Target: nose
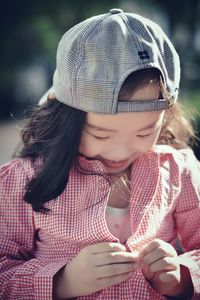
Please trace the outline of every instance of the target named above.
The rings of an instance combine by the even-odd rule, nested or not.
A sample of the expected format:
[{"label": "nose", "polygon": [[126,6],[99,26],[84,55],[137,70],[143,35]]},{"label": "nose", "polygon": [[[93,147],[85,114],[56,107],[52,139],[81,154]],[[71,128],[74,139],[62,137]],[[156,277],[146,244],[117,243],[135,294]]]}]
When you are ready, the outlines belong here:
[{"label": "nose", "polygon": [[129,159],[135,152],[134,149],[126,144],[119,144],[121,145],[116,145],[111,149],[110,154],[110,158],[108,159],[115,161],[121,161]]}]

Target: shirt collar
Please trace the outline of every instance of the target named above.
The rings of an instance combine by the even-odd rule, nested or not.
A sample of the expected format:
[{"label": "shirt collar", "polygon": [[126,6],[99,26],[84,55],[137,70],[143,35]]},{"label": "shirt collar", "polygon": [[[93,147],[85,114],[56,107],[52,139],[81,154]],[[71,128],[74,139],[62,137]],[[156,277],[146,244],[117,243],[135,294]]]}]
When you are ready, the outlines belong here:
[{"label": "shirt collar", "polygon": [[86,157],[80,154],[79,153],[76,164],[78,168],[82,169],[83,171],[87,173],[88,172],[94,172],[98,174],[105,174],[106,176],[106,170],[103,164],[100,160],[89,158]]}]

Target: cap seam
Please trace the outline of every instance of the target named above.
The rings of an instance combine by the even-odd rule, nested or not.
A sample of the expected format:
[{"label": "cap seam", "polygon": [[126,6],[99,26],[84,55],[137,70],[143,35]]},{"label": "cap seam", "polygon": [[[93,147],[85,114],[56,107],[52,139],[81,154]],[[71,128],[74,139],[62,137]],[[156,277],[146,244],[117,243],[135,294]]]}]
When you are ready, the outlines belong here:
[{"label": "cap seam", "polygon": [[[115,86],[114,91],[113,89],[114,97],[114,101],[112,111],[113,112],[117,113],[118,101],[119,92],[122,85],[125,79],[133,72],[138,70],[139,69],[137,66],[139,65],[143,65],[145,68],[147,65],[145,62],[141,61],[140,63],[138,59],[137,61],[137,65],[136,63],[134,68],[133,66],[131,69],[133,70],[127,70],[127,72],[123,74],[123,78],[121,78]],[[125,26],[127,26],[127,28],[132,38],[135,37],[134,39],[137,44],[137,48],[139,49],[141,47],[144,51],[144,45],[141,40],[138,39],[138,36],[134,35],[131,29],[130,21],[126,14],[127,13],[120,13],[119,16],[122,20]],[[154,62],[149,59],[148,60],[148,64]],[[135,69],[136,66],[138,68]],[[115,90],[119,89],[118,90],[118,91]],[[161,71],[160,68],[159,70]],[[115,103],[115,108],[114,106]],[[142,48],[141,46],[142,44]],[[116,94],[117,92],[117,96]]]},{"label": "cap seam", "polygon": [[[142,45],[142,49],[140,50],[145,50],[144,45],[144,43],[142,41],[140,36],[138,35],[137,35],[135,40],[136,40],[137,43],[139,47],[138,46],[138,50]],[[127,23],[127,27],[132,37],[133,37],[133,33],[131,29],[130,21],[126,15],[125,13],[124,16],[124,17],[126,17]],[[143,61],[141,61],[141,64],[145,65],[145,62]],[[125,21],[125,18],[124,18],[123,17],[124,21]],[[150,61],[150,59],[147,60]]]},{"label": "cap seam", "polygon": [[[78,70],[80,67],[82,60],[85,55],[85,44],[86,40],[97,26],[105,19],[110,15],[108,13],[101,16],[104,18],[102,18],[96,22],[95,26],[93,26],[92,30],[89,32],[85,32],[82,36],[80,40],[78,46],[79,44],[79,53],[77,61],[75,66],[74,67],[71,78],[71,83],[73,94],[74,95],[76,94],[75,91],[76,88],[75,87],[77,82],[76,79]],[[74,103],[74,98],[72,95],[72,103]]]}]

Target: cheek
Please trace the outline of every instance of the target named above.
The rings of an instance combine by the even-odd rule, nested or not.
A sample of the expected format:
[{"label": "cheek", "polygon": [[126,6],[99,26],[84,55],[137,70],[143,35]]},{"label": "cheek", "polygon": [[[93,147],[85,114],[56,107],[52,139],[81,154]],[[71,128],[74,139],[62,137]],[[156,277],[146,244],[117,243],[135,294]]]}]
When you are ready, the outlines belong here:
[{"label": "cheek", "polygon": [[156,144],[160,133],[160,130],[158,130],[151,138],[149,142],[149,146],[150,148]]},{"label": "cheek", "polygon": [[79,147],[79,152],[84,155],[88,157],[93,157],[99,154],[101,150],[101,149],[97,143],[95,143],[95,142],[92,138],[87,136],[87,135],[83,133],[83,135],[82,135]]},{"label": "cheek", "polygon": [[140,152],[144,152],[143,153],[148,151],[156,144],[159,134],[159,132],[158,132],[146,139],[138,141],[137,146],[138,144],[138,149],[136,149]]}]

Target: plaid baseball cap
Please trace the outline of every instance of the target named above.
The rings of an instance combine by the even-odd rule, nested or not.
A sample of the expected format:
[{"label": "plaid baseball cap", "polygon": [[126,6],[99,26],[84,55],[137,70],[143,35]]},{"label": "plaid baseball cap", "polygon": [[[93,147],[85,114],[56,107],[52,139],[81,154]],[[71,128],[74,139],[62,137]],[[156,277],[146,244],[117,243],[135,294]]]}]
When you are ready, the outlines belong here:
[{"label": "plaid baseball cap", "polygon": [[[99,15],[89,18],[73,27],[64,34],[58,46],[57,53],[57,65],[53,80],[53,90],[57,99],[63,103],[83,111],[108,114],[115,114],[119,112],[131,112],[150,111],[166,109],[177,100],[180,78],[180,64],[179,57],[174,47],[162,29],[155,23],[137,14],[126,13],[119,9],[111,9],[108,13]],[[140,69],[157,68],[161,73],[165,87],[169,95],[168,99],[128,101],[118,100],[118,95],[121,87],[126,78],[132,73]]]}]

